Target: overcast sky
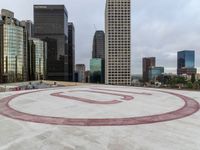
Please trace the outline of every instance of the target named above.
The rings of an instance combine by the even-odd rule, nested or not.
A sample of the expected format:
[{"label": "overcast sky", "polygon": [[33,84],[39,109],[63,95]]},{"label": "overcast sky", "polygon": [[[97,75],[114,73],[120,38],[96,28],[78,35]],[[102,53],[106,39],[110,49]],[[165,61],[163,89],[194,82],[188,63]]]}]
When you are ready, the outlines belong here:
[{"label": "overcast sky", "polygon": [[[200,0],[132,0],[132,72],[135,74],[141,73],[142,69],[142,57],[156,56],[157,60],[157,66],[164,66],[167,72],[176,72],[176,63],[177,51],[188,49],[196,50],[196,67],[200,68]],[[22,20],[33,20],[33,4],[64,4],[68,10],[69,20],[74,23],[76,32],[76,63],[84,63],[89,70],[89,60],[91,57],[92,45],[92,41],[95,30],[95,25],[98,30],[104,30],[104,20],[105,0],[0,0],[0,8],[8,9],[14,12],[17,19]]]}]

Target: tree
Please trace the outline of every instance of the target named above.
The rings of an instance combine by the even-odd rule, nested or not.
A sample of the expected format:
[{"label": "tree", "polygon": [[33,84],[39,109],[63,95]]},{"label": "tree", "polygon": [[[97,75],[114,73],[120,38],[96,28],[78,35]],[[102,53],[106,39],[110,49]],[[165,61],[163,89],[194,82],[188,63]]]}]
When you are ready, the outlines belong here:
[{"label": "tree", "polygon": [[177,83],[178,84],[186,84],[187,82],[185,77],[184,77],[178,76],[180,77],[176,77]]},{"label": "tree", "polygon": [[199,85],[200,87],[200,80],[197,81]]},{"label": "tree", "polygon": [[170,87],[174,88],[177,83],[177,81],[176,77],[174,77],[169,80]]},{"label": "tree", "polygon": [[195,81],[193,84],[193,89],[197,90],[200,89],[200,85],[198,81]]},{"label": "tree", "polygon": [[191,78],[191,82],[194,83],[196,81],[195,76],[195,74],[192,74]]},{"label": "tree", "polygon": [[191,81],[190,80],[187,84],[187,88],[192,89],[193,87],[193,85]]}]

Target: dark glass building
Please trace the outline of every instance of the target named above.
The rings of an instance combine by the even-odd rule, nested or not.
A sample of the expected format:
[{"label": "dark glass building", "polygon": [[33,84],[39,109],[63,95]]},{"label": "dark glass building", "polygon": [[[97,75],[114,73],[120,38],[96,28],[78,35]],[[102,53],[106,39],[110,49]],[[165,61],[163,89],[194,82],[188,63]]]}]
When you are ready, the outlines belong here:
[{"label": "dark glass building", "polygon": [[156,58],[154,57],[150,57],[146,58],[143,58],[143,80],[144,82],[148,82],[149,80],[149,70],[151,67],[155,67],[156,63]]},{"label": "dark glass building", "polygon": [[78,71],[75,71],[74,76],[74,82],[79,82],[79,75]]},{"label": "dark glass building", "polygon": [[90,82],[95,83],[105,83],[105,36],[104,31],[99,30],[97,31],[96,31],[93,39],[93,43],[92,58],[90,61]]},{"label": "dark glass building", "polygon": [[148,72],[149,77],[149,81],[156,81],[158,76],[162,75],[164,72],[164,67],[150,67],[149,70],[149,74]]},{"label": "dark glass building", "polygon": [[75,30],[74,26],[72,22],[69,22],[68,25],[68,67],[69,81],[74,81],[75,65]]},{"label": "dark glass building", "polygon": [[104,75],[104,71],[105,67],[104,69],[104,64],[101,58],[94,58],[90,60],[90,82],[93,83],[104,83],[104,77],[103,79]]},{"label": "dark glass building", "polygon": [[197,69],[195,67],[195,51],[193,50],[185,50],[183,51],[179,51],[177,57],[177,74],[180,75],[185,74],[190,75],[195,74],[197,73]]},{"label": "dark glass building", "polygon": [[93,39],[93,45],[92,58],[98,58],[105,59],[105,36],[104,31],[96,31]]},{"label": "dark glass building", "polygon": [[47,46],[46,42],[41,41],[40,39],[34,38],[30,38],[29,41],[28,46],[29,44],[28,51],[28,79],[32,81],[33,80],[44,80],[46,76],[46,61],[47,59],[46,54],[47,50]]},{"label": "dark glass building", "polygon": [[68,66],[68,14],[66,9],[64,5],[34,5],[34,37],[39,38],[42,40],[47,42],[47,75],[46,79],[49,80],[69,81]]}]

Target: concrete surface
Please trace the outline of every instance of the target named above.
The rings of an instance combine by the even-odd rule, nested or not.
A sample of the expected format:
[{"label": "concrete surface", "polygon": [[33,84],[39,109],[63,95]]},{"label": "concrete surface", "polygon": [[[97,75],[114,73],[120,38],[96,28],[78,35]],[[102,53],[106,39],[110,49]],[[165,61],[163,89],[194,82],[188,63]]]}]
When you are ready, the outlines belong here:
[{"label": "concrete surface", "polygon": [[0,150],[200,150],[200,114],[199,110],[200,94],[199,92],[139,88],[98,85],[82,85],[78,86],[58,88],[32,90],[0,93]]}]

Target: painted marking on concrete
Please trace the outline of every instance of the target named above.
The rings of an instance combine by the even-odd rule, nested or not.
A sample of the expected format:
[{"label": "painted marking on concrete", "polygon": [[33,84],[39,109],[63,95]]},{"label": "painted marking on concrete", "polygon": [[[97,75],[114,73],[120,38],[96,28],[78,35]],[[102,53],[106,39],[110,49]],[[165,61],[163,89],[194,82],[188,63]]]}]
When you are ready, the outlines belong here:
[{"label": "painted marking on concrete", "polygon": [[135,92],[125,91],[115,90],[107,89],[95,88],[91,88],[91,89],[103,91],[109,91],[114,92],[127,93],[131,94],[144,95],[148,95],[146,96],[153,95],[151,93],[141,92]]},{"label": "painted marking on concrete", "polygon": [[[19,96],[25,95],[27,94],[39,92],[40,91],[35,91],[33,92],[29,92],[18,94],[13,95],[5,98],[0,99],[0,114],[7,117],[23,121],[38,123],[57,125],[61,125],[80,126],[116,126],[135,125],[148,124],[169,121],[183,118],[191,115],[199,111],[200,107],[198,102],[191,98],[183,95],[171,92],[159,91],[157,91],[175,96],[181,99],[185,104],[183,107],[177,110],[162,114],[156,115],[138,117],[122,118],[106,118],[98,119],[92,118],[94,119],[76,118],[70,118],[56,117],[44,116],[28,114],[23,112],[21,112],[10,107],[9,104],[13,99]],[[106,88],[105,91],[107,90]]]},{"label": "painted marking on concrete", "polygon": [[[122,100],[129,101],[134,99],[134,97],[129,95],[119,94],[112,93],[99,91],[85,90],[72,90],[74,91],[69,91],[65,94],[64,92],[60,92],[49,94],[52,96],[63,98],[69,100],[74,100],[86,103],[93,104],[106,104],[104,105],[113,104],[117,104],[122,102],[124,101],[120,101]],[[121,99],[120,97],[120,100],[111,100],[109,101],[95,100],[84,98],[72,96],[65,95],[68,93],[72,93],[74,92],[82,92],[95,93],[108,95],[112,95],[122,97]]]},{"label": "painted marking on concrete", "polygon": [[127,95],[116,93],[111,93],[107,92],[107,89],[106,92],[98,91],[84,90],[75,90],[73,91],[68,91],[71,92],[83,92],[96,93],[108,95],[110,95],[122,97],[121,100],[129,101],[134,99],[134,97],[129,95]]}]

